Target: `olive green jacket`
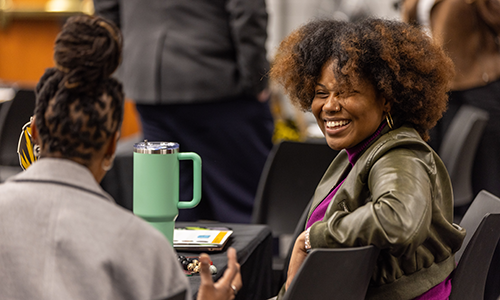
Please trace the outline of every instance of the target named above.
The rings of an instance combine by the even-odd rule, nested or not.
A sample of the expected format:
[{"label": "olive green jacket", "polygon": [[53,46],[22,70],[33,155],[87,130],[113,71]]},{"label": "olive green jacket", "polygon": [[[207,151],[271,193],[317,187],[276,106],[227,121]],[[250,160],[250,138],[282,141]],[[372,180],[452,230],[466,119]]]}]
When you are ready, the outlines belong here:
[{"label": "olive green jacket", "polygon": [[[312,248],[350,247],[355,246],[374,245],[381,250],[366,298],[371,299],[411,299],[420,295],[444,280],[455,268],[454,253],[460,248],[466,231],[453,224],[453,198],[450,178],[443,163],[436,153],[424,142],[413,128],[405,126],[390,131],[387,126],[378,138],[369,145],[359,158],[330,203],[323,220],[312,224],[310,231],[310,241]],[[341,151],[329,167],[316,189],[309,217],[312,212],[342,179],[350,166],[346,151]]]}]

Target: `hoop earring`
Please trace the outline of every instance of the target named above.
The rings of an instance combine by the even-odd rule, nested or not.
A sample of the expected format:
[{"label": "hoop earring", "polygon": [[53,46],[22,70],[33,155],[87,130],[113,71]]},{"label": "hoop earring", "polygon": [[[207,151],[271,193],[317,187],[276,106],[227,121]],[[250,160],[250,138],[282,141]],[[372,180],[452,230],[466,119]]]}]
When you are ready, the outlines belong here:
[{"label": "hoop earring", "polygon": [[38,159],[40,156],[40,151],[41,153],[40,146],[36,144],[33,147],[33,151],[34,157]]},{"label": "hoop earring", "polygon": [[105,165],[103,159],[101,166],[103,170],[107,172],[113,167],[115,155],[113,154],[110,159],[110,161],[109,165]]},{"label": "hoop earring", "polygon": [[391,115],[389,111],[388,111],[386,115],[386,120],[388,125],[390,129],[393,129],[394,123]]}]

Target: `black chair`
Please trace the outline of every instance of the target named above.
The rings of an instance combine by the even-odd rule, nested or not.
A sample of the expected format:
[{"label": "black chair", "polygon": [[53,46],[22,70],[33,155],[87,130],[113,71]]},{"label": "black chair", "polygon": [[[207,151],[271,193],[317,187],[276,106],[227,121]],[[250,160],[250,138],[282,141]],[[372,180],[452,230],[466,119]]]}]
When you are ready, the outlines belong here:
[{"label": "black chair", "polygon": [[[460,250],[455,255],[455,259],[458,264],[453,274],[452,281],[452,291],[450,297],[451,300],[485,299],[485,289],[490,278],[496,281],[500,270],[490,268],[494,254],[500,239],[500,199],[488,192],[483,190],[478,194],[465,214],[460,225],[467,230],[467,235]],[[498,286],[498,282],[493,282],[492,285]],[[493,298],[495,299],[499,296],[494,294]]]},{"label": "black chair", "polygon": [[34,112],[35,104],[36,100],[34,91],[22,89],[17,91],[14,99],[3,103],[0,109],[0,182],[4,181],[9,177],[23,171],[20,166],[17,152],[17,148],[19,139],[23,125],[29,121]]},{"label": "black chair", "polygon": [[364,247],[317,249],[313,249],[308,255],[290,285],[284,296],[284,300],[323,299],[364,300],[370,280],[373,274],[376,261],[380,250],[373,246],[365,246]]},{"label": "black chair", "polygon": [[283,141],[274,145],[269,155],[263,170],[257,190],[252,218],[252,224],[267,224],[271,229],[275,240],[273,266],[275,289],[281,285],[281,275],[284,265],[284,252],[289,248],[289,244],[293,241],[291,237],[299,219],[304,211],[314,192],[316,187],[324,173],[338,152],[331,149],[326,143]]},{"label": "black chair", "polygon": [[301,215],[312,196],[316,187],[327,168],[338,153],[333,150],[325,143],[282,141],[274,146],[269,155],[263,170],[257,190],[252,218],[252,224],[265,224],[271,227],[274,236],[278,236],[282,234],[292,234]]},{"label": "black chair", "polygon": [[500,213],[500,198],[488,192],[489,191],[482,190],[475,198],[471,205],[460,222],[460,226],[465,229],[467,233],[462,245],[461,249],[455,254],[455,260],[458,264],[460,260],[474,233],[483,219],[484,216],[489,213],[493,213],[495,214]]},{"label": "black chair", "polygon": [[[472,190],[471,177],[475,154],[484,129],[489,118],[489,115],[487,111],[468,105],[463,105],[459,110],[453,119],[443,139],[443,141],[439,149],[439,154],[449,172],[452,183],[454,196],[454,207],[467,207],[473,199],[474,195]],[[456,209],[458,220],[463,213],[460,209]]]}]

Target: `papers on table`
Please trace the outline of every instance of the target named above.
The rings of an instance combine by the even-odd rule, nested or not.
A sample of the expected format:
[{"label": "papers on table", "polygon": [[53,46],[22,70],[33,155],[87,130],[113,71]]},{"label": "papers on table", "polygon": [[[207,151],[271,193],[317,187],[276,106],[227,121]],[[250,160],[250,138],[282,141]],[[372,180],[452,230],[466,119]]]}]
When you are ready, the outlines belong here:
[{"label": "papers on table", "polygon": [[174,233],[173,242],[175,250],[198,251],[221,251],[234,231],[231,230],[218,230],[207,228],[208,229],[195,227],[196,228],[185,227],[187,228],[175,228]]}]

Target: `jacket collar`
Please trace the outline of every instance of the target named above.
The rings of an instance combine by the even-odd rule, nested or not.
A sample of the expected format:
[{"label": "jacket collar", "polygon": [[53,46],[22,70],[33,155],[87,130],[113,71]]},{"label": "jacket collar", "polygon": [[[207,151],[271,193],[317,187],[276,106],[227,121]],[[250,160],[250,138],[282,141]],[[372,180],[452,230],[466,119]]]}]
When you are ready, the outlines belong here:
[{"label": "jacket collar", "polygon": [[[320,181],[315,191],[312,205],[309,212],[309,216],[319,204],[333,189],[336,186],[340,183],[342,179],[347,177],[351,169],[351,164],[348,158],[347,152],[345,149],[340,152],[332,162]],[[371,157],[369,158],[363,157],[366,152],[379,140],[383,137],[385,139],[387,138],[386,134],[392,130],[389,126],[384,126],[379,134],[367,142],[368,139],[364,141],[363,149],[357,155],[358,167],[365,168],[370,168],[366,164],[371,164]],[[399,133],[399,128],[393,129]],[[335,167],[331,166],[335,165]]]},{"label": "jacket collar", "polygon": [[90,171],[84,166],[68,159],[54,158],[41,158],[31,165],[26,171],[22,172],[17,175],[10,178],[6,181],[29,181],[50,182],[63,185],[77,187],[81,189],[86,190],[103,198],[110,202],[114,202],[113,198],[103,190],[99,184],[98,184]]}]

